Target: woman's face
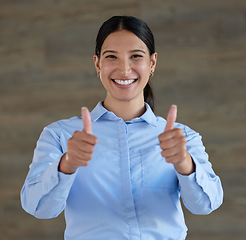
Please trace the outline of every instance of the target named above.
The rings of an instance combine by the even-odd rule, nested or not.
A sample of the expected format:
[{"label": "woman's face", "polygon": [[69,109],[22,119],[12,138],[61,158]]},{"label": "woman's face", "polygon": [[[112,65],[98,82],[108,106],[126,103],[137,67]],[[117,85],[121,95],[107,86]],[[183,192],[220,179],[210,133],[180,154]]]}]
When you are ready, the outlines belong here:
[{"label": "woman's face", "polygon": [[100,59],[94,54],[94,60],[97,72],[98,72],[103,85],[107,91],[107,98],[111,98],[112,100],[129,101],[135,99],[139,99],[143,100],[143,90],[149,79],[150,73],[154,72],[156,64],[157,56],[155,52],[151,57],[147,47],[144,42],[131,32],[124,30],[120,30],[109,35],[105,40],[102,46]]}]

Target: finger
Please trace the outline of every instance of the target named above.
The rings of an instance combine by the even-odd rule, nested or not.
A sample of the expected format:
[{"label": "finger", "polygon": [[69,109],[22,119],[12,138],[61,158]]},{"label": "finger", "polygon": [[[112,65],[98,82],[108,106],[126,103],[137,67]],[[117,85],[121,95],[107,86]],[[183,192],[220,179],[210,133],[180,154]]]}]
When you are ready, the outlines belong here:
[{"label": "finger", "polygon": [[166,140],[164,141],[160,141],[160,147],[162,150],[167,149],[168,149],[172,148],[176,146],[176,140],[172,138],[167,141]]},{"label": "finger", "polygon": [[172,139],[176,141],[179,137],[180,138],[184,137],[184,134],[182,129],[178,128],[174,128],[174,129],[171,130],[173,131],[165,132],[161,133],[158,137],[159,141],[162,142],[170,141]]},{"label": "finger", "polygon": [[84,128],[83,131],[84,131],[89,134],[93,134],[92,129],[91,122],[91,118],[90,113],[88,109],[89,108],[83,107],[81,110],[82,119]]},{"label": "finger", "polygon": [[[94,151],[95,145],[93,144],[91,144],[87,142],[82,141],[84,142],[78,142],[76,145],[77,149],[81,152],[79,153],[87,153],[92,154]],[[92,136],[94,135],[89,135]]]},{"label": "finger", "polygon": [[91,154],[93,153],[88,153],[81,151],[79,151],[71,150],[69,154],[68,161],[69,161],[73,164],[75,165],[79,165],[79,162],[82,161],[89,161],[91,160],[93,155]]},{"label": "finger", "polygon": [[161,154],[161,155],[167,159],[168,158],[176,156],[178,152],[176,152],[176,149],[166,149],[162,151]]},{"label": "finger", "polygon": [[77,130],[76,130],[73,135],[69,140],[68,138],[68,145],[71,142],[77,146],[81,144],[87,143],[93,145],[94,145],[98,142],[98,138],[92,134],[87,134],[84,129],[82,132]]},{"label": "finger", "polygon": [[167,117],[167,121],[166,126],[164,132],[170,130],[174,128],[174,124],[176,120],[177,116],[177,107],[176,105],[172,105],[168,113]]}]

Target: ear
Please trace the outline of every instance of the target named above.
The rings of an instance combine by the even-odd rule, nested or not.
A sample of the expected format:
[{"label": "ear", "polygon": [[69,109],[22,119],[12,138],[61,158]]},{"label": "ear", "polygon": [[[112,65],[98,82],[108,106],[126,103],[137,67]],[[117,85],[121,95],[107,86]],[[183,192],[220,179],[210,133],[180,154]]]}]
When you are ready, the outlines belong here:
[{"label": "ear", "polygon": [[150,68],[151,72],[154,72],[156,67],[157,61],[157,53],[156,52],[152,54],[151,57],[151,61],[150,59],[151,63]]},{"label": "ear", "polygon": [[93,57],[95,66],[97,73],[100,73],[100,60],[97,55],[94,55]]}]

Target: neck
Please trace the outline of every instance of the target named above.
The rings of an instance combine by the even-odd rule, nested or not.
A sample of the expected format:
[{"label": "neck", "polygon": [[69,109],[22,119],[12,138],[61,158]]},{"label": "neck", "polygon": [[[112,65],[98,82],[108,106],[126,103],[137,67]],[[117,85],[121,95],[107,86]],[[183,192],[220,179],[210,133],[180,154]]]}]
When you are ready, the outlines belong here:
[{"label": "neck", "polygon": [[113,112],[116,116],[121,118],[125,121],[129,121],[144,114],[145,110],[146,110],[143,98],[126,101],[121,101],[110,98],[107,96],[104,102],[104,107],[108,110]]}]

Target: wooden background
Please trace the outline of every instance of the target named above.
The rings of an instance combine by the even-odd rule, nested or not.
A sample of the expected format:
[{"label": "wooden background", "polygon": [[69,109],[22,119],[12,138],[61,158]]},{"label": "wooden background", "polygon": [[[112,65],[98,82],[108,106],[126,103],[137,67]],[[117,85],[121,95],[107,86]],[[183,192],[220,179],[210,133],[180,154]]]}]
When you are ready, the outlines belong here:
[{"label": "wooden background", "polygon": [[96,75],[93,63],[93,58],[96,34],[103,21],[114,15],[133,15],[146,21],[155,35],[158,64],[155,76],[151,80],[156,98],[156,113],[165,117],[171,104],[178,104],[178,121],[186,124],[201,133],[215,171],[221,177],[225,193],[224,203],[220,209],[207,216],[196,216],[185,211],[187,224],[189,228],[188,240],[218,240],[245,239],[246,229],[246,92],[246,0],[126,0],[122,1],[104,0],[0,0],[0,240],[55,240],[62,239],[65,225],[63,215],[51,220],[38,220],[24,212],[20,207],[19,194],[32,159],[33,150],[40,133],[45,126],[54,121],[80,114],[80,106],[88,106],[91,111],[96,103],[104,98],[105,92]]}]

